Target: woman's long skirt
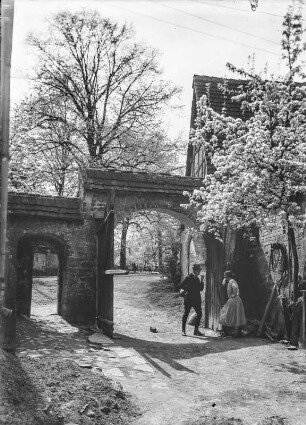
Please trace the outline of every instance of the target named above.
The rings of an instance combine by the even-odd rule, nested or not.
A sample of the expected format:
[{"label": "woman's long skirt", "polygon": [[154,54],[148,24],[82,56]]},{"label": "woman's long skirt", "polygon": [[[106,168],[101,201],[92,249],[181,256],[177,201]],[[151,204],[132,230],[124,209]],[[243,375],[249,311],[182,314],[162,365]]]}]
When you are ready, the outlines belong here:
[{"label": "woman's long skirt", "polygon": [[238,296],[228,299],[228,300],[221,310],[220,315],[220,323],[225,326],[229,327],[233,327],[244,326],[246,323],[244,308],[241,298]]}]

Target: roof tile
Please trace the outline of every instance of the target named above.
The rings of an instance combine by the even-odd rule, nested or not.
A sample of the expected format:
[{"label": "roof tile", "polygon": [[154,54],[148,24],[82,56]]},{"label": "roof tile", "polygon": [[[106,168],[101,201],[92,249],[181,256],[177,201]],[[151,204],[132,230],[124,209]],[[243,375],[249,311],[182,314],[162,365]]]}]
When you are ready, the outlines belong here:
[{"label": "roof tile", "polygon": [[[238,118],[245,119],[248,115],[243,113],[241,110],[240,105],[237,101],[230,99],[236,94],[238,94],[239,88],[241,86],[245,86],[248,84],[248,80],[236,79],[228,79],[216,77],[202,76],[198,75],[194,75],[193,82],[193,87],[197,102],[205,94],[209,96],[210,105],[216,112],[221,113],[223,108],[226,107],[226,115],[231,116],[234,118]],[[227,92],[225,95],[222,90],[219,86],[224,84],[225,79],[227,83]]]}]

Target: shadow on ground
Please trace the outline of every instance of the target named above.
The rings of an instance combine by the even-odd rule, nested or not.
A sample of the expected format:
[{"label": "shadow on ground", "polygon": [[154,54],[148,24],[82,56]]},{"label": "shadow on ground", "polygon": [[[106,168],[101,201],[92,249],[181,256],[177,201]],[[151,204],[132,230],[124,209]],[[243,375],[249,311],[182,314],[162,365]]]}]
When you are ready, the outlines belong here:
[{"label": "shadow on ground", "polygon": [[24,349],[32,349],[36,350],[50,348],[55,348],[61,350],[75,350],[84,348],[88,348],[87,337],[92,331],[83,327],[73,327],[67,324],[61,317],[56,315],[60,322],[57,324],[50,321],[42,319],[36,320],[22,317],[18,317],[16,325],[16,335],[17,351]]},{"label": "shadow on ground", "polygon": [[[232,339],[227,339],[208,337],[189,337],[194,342],[186,343],[169,343],[156,341],[152,341],[130,337],[126,335],[115,334],[115,342],[125,348],[132,348],[140,354],[144,358],[155,368],[164,375],[170,378],[172,376],[158,364],[155,359],[167,364],[174,369],[180,371],[184,371],[197,374],[198,372],[185,367],[178,361],[198,357],[202,357],[207,355],[250,347],[254,347],[271,344],[265,340],[256,338]],[[197,339],[205,340],[205,343],[198,344]]]},{"label": "shadow on ground", "polygon": [[[271,344],[265,340],[256,338],[235,339],[231,338],[197,337],[189,336],[185,338],[183,343],[172,343],[148,340],[131,337],[123,334],[115,334],[114,345],[121,346],[125,348],[132,348],[142,356],[149,364],[166,377],[171,378],[171,376],[160,364],[160,362],[167,364],[176,371],[180,371],[198,374],[198,372],[181,364],[180,361],[208,355],[251,347],[261,346]],[[71,326],[68,328],[69,332],[64,329],[56,328],[58,325],[43,319],[37,320],[23,318],[19,318],[17,322],[17,351],[31,349],[39,350],[42,349],[73,350],[89,349],[89,344],[86,338],[93,333],[91,328]],[[61,320],[60,315],[57,319]]]}]

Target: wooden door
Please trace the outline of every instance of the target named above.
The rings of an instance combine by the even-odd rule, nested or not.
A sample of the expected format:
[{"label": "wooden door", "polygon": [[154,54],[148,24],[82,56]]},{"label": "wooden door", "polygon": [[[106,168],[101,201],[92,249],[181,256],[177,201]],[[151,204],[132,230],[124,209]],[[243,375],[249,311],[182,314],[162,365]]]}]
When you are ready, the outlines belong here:
[{"label": "wooden door", "polygon": [[113,269],[114,255],[114,193],[113,190],[110,194],[110,198],[105,211],[105,215],[99,227],[97,234],[97,243],[98,241],[97,252],[98,257],[97,266],[97,325],[108,337],[113,337],[113,274],[108,273],[109,270]]}]

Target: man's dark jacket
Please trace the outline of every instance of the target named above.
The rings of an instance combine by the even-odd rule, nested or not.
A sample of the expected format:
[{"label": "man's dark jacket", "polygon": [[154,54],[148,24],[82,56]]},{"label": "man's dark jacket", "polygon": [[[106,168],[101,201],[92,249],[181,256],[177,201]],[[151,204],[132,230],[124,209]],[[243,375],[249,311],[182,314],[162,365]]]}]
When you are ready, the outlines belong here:
[{"label": "man's dark jacket", "polygon": [[201,304],[201,296],[200,292],[204,289],[204,282],[201,282],[199,278],[192,273],[184,279],[180,285],[180,289],[184,289],[187,293],[184,299],[184,302],[193,305]]}]

